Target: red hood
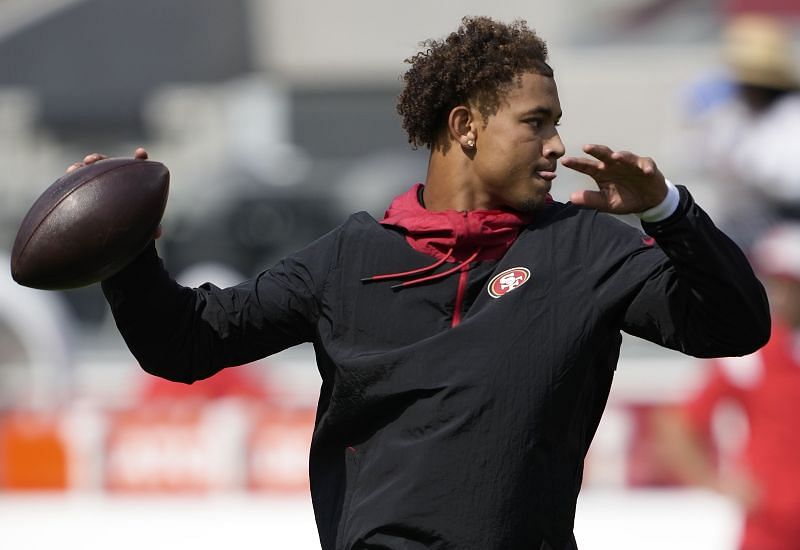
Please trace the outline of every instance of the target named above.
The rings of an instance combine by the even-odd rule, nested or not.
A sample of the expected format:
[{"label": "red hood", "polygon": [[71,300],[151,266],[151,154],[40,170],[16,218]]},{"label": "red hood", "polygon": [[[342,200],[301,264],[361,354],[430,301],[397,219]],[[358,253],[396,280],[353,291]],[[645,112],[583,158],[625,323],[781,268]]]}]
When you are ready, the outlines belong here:
[{"label": "red hood", "polygon": [[445,258],[452,249],[447,261],[462,261],[479,250],[476,260],[489,260],[501,258],[513,243],[523,226],[529,224],[533,218],[531,214],[525,214],[509,210],[479,210],[463,212],[453,210],[441,211],[428,211],[420,204],[419,195],[424,185],[418,183],[405,193],[395,198],[386,212],[381,224],[400,228],[405,232],[407,241],[414,249],[439,259]]}]

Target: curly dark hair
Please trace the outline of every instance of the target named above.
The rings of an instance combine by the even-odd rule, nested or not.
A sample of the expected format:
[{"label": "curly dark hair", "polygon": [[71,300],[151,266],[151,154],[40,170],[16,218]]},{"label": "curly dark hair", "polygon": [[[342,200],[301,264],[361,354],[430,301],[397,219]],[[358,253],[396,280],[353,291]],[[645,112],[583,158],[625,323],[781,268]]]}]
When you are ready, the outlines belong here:
[{"label": "curly dark hair", "polygon": [[529,71],[552,78],[553,70],[547,63],[547,45],[522,19],[508,24],[498,22],[484,16],[463,17],[461,27],[443,40],[426,40],[420,45],[425,49],[404,62],[412,65],[403,76],[405,86],[398,98],[397,108],[410,143],[415,149],[422,144],[429,148],[436,146],[451,110],[459,104],[475,101],[485,119],[495,113],[503,94],[507,92],[515,78]]}]

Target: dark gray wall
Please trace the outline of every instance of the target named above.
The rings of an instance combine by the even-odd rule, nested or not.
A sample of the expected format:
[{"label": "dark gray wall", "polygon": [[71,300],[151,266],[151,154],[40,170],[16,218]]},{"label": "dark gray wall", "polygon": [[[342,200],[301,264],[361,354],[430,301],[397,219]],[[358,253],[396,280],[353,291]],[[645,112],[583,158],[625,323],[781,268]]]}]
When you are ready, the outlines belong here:
[{"label": "dark gray wall", "polygon": [[0,41],[0,85],[23,85],[34,89],[42,103],[42,123],[59,133],[70,135],[100,131],[107,133],[127,126],[134,130],[138,127],[141,101],[153,89],[167,82],[210,82],[223,80],[250,71],[253,66],[245,0],[89,0],[36,23]]}]

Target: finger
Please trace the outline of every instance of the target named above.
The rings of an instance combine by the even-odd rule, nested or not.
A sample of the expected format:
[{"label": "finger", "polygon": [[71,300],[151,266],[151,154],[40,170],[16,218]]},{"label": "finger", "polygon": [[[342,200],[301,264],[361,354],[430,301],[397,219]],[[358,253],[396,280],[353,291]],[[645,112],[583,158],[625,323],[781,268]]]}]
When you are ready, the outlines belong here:
[{"label": "finger", "polygon": [[93,153],[84,157],[83,162],[85,164],[91,164],[100,160],[108,158],[107,156],[97,153]]},{"label": "finger", "polygon": [[587,207],[602,211],[607,211],[609,206],[607,198],[605,194],[599,191],[587,190],[574,191],[570,196],[570,201],[577,206]]},{"label": "finger", "polygon": [[638,161],[641,160],[639,156],[629,151],[617,151],[612,153],[611,158],[616,161],[620,161],[629,164],[634,165],[638,165]]},{"label": "finger", "polygon": [[81,162],[77,162],[68,166],[66,170],[66,173],[70,173],[85,165]]},{"label": "finger", "polygon": [[655,162],[652,158],[646,157],[641,157],[629,151],[619,151],[612,154],[612,159],[637,167],[645,175],[649,176],[655,173],[657,169]]},{"label": "finger", "polygon": [[638,159],[637,164],[644,174],[649,176],[656,173],[657,169],[655,162],[652,158],[646,157],[642,157]]},{"label": "finger", "polygon": [[583,151],[588,154],[602,161],[608,162],[614,160],[612,156],[614,152],[612,149],[604,145],[598,144],[587,144],[583,146]]},{"label": "finger", "polygon": [[561,164],[566,167],[591,176],[595,175],[605,167],[603,163],[593,159],[574,157],[566,157],[561,160]]},{"label": "finger", "polygon": [[147,151],[143,148],[142,147],[138,147],[135,151],[134,156],[134,158],[139,159],[149,159]]}]

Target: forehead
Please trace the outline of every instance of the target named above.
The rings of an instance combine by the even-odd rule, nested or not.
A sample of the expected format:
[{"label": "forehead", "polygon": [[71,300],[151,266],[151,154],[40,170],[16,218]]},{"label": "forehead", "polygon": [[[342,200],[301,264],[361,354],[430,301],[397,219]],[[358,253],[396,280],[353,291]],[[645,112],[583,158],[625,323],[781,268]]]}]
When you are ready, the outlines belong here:
[{"label": "forehead", "polygon": [[505,108],[515,112],[524,112],[542,108],[551,110],[554,115],[559,116],[561,111],[557,88],[554,78],[541,75],[530,72],[526,72],[513,80],[500,103],[500,109]]}]

